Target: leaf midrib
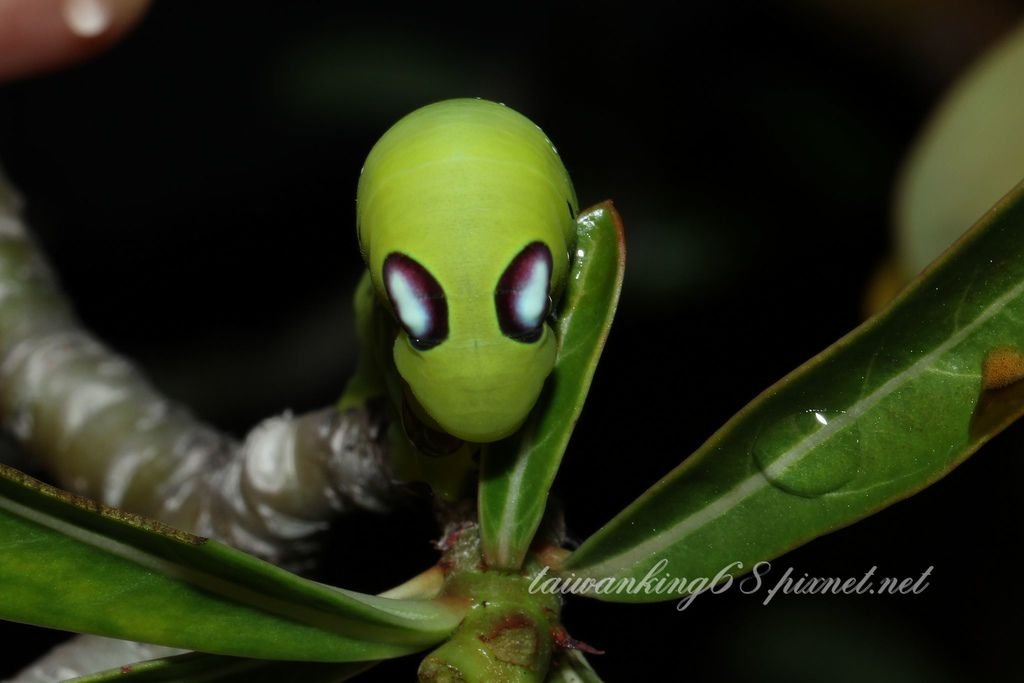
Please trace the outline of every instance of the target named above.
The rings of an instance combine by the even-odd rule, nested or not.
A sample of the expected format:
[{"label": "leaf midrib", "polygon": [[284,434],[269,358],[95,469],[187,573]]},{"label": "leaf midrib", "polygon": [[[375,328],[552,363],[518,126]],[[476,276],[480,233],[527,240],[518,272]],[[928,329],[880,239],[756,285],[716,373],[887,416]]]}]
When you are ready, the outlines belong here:
[{"label": "leaf midrib", "polygon": [[[1012,302],[1024,294],[1024,280],[1012,288],[977,315],[971,322],[957,330],[947,339],[917,361],[885,382],[820,429],[800,440],[773,462],[768,468],[770,475],[777,478],[799,462],[812,450],[848,427],[852,421],[860,417],[899,388],[917,379],[939,359],[960,344],[978,328],[1000,313]],[[734,506],[771,484],[766,473],[759,471],[731,489],[713,503],[687,516],[643,542],[595,564],[573,569],[575,575],[590,576],[614,576],[632,568],[656,554],[686,538],[689,534],[725,513]]]},{"label": "leaf midrib", "polygon": [[[131,545],[34,509],[0,495],[0,509],[109,554],[134,563],[174,580],[178,580],[243,606],[314,627],[330,626],[363,631],[367,639],[353,637],[341,631],[337,634],[356,642],[378,637],[385,642],[394,642],[393,632],[385,624],[356,621],[356,617],[330,613],[271,596],[206,572],[197,571]],[[398,630],[414,631],[415,626],[395,626]],[[366,609],[376,609],[367,604]]]}]

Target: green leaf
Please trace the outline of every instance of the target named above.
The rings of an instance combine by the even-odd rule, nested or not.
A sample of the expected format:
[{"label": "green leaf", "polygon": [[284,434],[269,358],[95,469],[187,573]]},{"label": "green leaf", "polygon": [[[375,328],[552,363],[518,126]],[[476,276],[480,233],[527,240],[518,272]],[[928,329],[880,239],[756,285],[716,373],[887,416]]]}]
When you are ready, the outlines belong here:
[{"label": "green leaf", "polygon": [[568,650],[553,658],[551,668],[546,679],[546,683],[603,683],[597,675],[586,660],[583,654],[578,650]]},{"label": "green leaf", "polygon": [[43,484],[9,467],[0,466],[0,618],[54,628],[242,657],[338,662],[384,659],[417,651],[444,639],[460,621],[459,608],[439,601],[390,599],[356,593],[309,581],[224,545],[92,502]]},{"label": "green leaf", "polygon": [[71,679],[73,683],[111,683],[115,682],[140,683],[277,683],[290,680],[306,683],[335,683],[349,680],[373,666],[377,662],[332,663],[310,662],[287,662],[240,658],[198,653],[189,653],[136,663],[106,671]]},{"label": "green leaf", "polygon": [[1024,345],[1024,185],[1019,185],[956,245],[895,300],[890,307],[775,384],[735,416],[692,455],[571,554],[561,571],[582,581],[572,584],[599,599],[624,602],[665,600],[677,597],[649,582],[615,594],[612,584],[583,586],[582,579],[642,579],[651,571],[655,578],[714,578],[721,569],[737,574],[820,535],[852,523],[914,493],[945,475],[1023,411],[1024,389]]},{"label": "green leaf", "polygon": [[946,249],[1024,176],[1024,92],[1019,75],[1024,71],[1024,23],[1017,30],[991,50],[961,78],[937,108],[908,158],[897,187],[895,213],[899,261],[906,278],[912,277]]},{"label": "green leaf", "polygon": [[578,219],[576,251],[558,316],[557,331],[560,345],[556,366],[538,403],[524,427],[514,436],[484,450],[479,495],[479,520],[486,560],[491,567],[514,569],[520,566],[544,514],[549,491],[586,397],[617,306],[624,270],[625,249],[621,221],[611,202],[604,202],[581,214]]}]

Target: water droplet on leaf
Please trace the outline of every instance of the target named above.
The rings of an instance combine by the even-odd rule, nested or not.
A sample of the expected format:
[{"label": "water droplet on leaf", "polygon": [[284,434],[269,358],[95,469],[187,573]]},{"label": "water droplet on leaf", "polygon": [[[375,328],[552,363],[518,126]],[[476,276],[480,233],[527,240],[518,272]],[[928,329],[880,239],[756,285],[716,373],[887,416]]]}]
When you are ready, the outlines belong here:
[{"label": "water droplet on leaf", "polygon": [[757,466],[772,485],[790,494],[811,498],[834,492],[847,484],[856,476],[860,463],[860,444],[859,429],[847,424],[843,417],[846,412],[813,408],[764,425],[757,436],[753,450],[753,458]]}]

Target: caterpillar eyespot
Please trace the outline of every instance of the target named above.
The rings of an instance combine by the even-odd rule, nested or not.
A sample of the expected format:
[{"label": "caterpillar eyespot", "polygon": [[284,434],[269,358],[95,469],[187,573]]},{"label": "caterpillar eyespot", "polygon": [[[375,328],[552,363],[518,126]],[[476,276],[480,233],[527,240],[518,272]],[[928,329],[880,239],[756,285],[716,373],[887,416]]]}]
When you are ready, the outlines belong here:
[{"label": "caterpillar eyespot", "polygon": [[438,345],[448,337],[448,311],[443,291],[440,285],[427,269],[413,259],[395,251],[385,259],[383,270],[386,292],[396,315],[409,337],[411,345],[420,350],[427,350]]},{"label": "caterpillar eyespot", "polygon": [[533,242],[525,247],[513,260],[502,276],[495,293],[495,302],[500,328],[507,337],[526,343],[536,342],[541,337],[544,321],[549,311],[551,299],[549,295],[552,264],[551,253],[542,242]]},{"label": "caterpillar eyespot", "polygon": [[[576,197],[568,175],[553,145],[535,124],[509,107],[480,99],[458,99],[431,104],[404,117],[383,135],[366,158],[357,193],[357,230],[359,243],[379,305],[392,311],[400,324],[390,352],[394,370],[419,410],[445,432],[465,441],[481,443],[502,439],[519,428],[537,400],[555,361],[557,342],[550,317],[553,304],[564,287],[576,234]],[[391,396],[396,405],[405,397]]]}]

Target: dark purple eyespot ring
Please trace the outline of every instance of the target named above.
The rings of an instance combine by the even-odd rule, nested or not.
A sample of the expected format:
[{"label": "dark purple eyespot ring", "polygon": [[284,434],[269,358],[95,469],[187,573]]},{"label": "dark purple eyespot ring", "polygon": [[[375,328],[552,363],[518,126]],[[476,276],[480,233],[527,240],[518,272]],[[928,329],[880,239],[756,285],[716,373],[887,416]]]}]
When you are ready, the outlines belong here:
[{"label": "dark purple eyespot ring", "polygon": [[424,352],[438,345],[448,338],[448,309],[443,289],[425,267],[410,257],[399,252],[393,252],[385,258],[382,271],[385,289],[389,300],[400,323],[407,334],[413,347]]},{"label": "dark purple eyespot ring", "polygon": [[495,302],[499,326],[504,336],[526,343],[536,342],[542,335],[544,321],[551,309],[550,287],[553,259],[549,249],[543,242],[537,241],[527,245],[515,256],[500,278],[495,291]]}]

